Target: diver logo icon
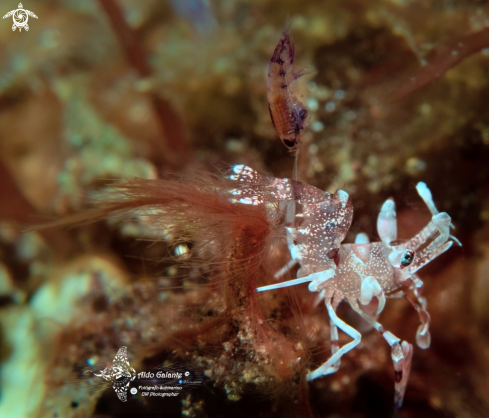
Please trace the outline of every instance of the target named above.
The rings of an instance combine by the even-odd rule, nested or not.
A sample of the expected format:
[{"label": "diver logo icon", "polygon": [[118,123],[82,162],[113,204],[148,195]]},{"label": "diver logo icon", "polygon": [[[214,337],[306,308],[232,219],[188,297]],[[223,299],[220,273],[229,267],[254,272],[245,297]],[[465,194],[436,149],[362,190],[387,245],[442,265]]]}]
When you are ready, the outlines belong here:
[{"label": "diver logo icon", "polygon": [[13,23],[12,30],[15,31],[18,27],[20,33],[23,27],[27,31],[29,30],[28,21],[28,16],[31,16],[37,19],[39,18],[32,12],[24,9],[22,3],[19,3],[18,8],[7,13],[3,18],[4,19],[10,16],[13,16]]},{"label": "diver logo icon", "polygon": [[106,380],[112,383],[114,389],[119,399],[125,403],[127,400],[127,392],[129,385],[136,377],[136,373],[134,369],[130,367],[127,355],[127,347],[123,346],[118,351],[113,361],[112,366],[110,366],[101,371],[100,374],[94,373],[97,376],[102,377]]}]

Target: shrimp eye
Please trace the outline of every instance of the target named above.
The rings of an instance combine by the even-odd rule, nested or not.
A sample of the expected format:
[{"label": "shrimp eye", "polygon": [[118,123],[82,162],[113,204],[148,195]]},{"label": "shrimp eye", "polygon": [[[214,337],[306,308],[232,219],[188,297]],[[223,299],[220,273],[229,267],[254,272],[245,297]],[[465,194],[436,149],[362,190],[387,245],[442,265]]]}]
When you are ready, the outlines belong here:
[{"label": "shrimp eye", "polygon": [[297,144],[297,142],[296,141],[292,141],[285,139],[283,139],[283,141],[284,145],[288,147],[289,148],[294,148]]},{"label": "shrimp eye", "polygon": [[299,116],[302,121],[304,121],[306,118],[308,114],[307,110],[303,108],[299,111]]},{"label": "shrimp eye", "polygon": [[415,252],[413,251],[408,250],[403,253],[400,260],[400,263],[402,267],[406,267],[410,265],[413,261]]}]

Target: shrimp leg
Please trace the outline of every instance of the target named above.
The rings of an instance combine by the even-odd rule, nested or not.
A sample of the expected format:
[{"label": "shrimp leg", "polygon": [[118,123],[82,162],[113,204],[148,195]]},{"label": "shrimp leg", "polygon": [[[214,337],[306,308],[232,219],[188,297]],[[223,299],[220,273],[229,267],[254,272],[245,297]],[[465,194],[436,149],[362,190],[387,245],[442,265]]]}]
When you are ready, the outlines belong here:
[{"label": "shrimp leg", "polygon": [[[330,321],[332,325],[332,329],[331,333],[332,337],[332,350],[335,353],[321,366],[312,372],[308,373],[306,378],[308,382],[324,375],[331,374],[337,370],[337,365],[339,366],[340,359],[343,355],[357,346],[361,340],[361,334],[352,327],[347,324],[338,317],[331,303],[331,298],[327,298],[326,305],[330,317]],[[337,327],[354,339],[342,347],[341,348],[333,346],[333,340],[337,338],[337,329],[335,333],[336,326]]]},{"label": "shrimp leg", "polygon": [[381,334],[391,347],[391,356],[393,361],[395,373],[395,406],[396,410],[402,406],[402,404],[410,372],[413,349],[412,345],[405,341],[400,344],[401,340],[390,332],[384,330],[383,326],[373,318],[362,311],[356,301],[350,301],[351,308],[356,312]]},{"label": "shrimp leg", "polygon": [[274,278],[277,279],[284,275],[292,269],[296,264],[300,264],[300,249],[298,245],[294,241],[294,237],[296,233],[295,223],[296,213],[296,202],[293,200],[289,200],[285,202],[285,221],[287,234],[286,235],[287,245],[292,258],[285,266],[275,273]]},{"label": "shrimp leg", "polygon": [[307,276],[283,282],[266,286],[263,286],[256,289],[258,293],[259,292],[282,288],[287,287],[293,286],[304,283],[310,282],[309,287],[308,286],[309,291],[314,292],[318,290],[318,286],[330,279],[334,276],[334,270],[331,269],[314,273]]},{"label": "shrimp leg", "polygon": [[[429,348],[431,342],[431,338],[429,330],[429,326],[431,319],[429,314],[427,310],[427,303],[426,298],[421,296],[421,289],[414,287],[413,291],[416,298],[417,303],[416,303],[406,296],[406,298],[409,302],[414,308],[417,312],[421,323],[417,330],[416,336],[416,340],[417,344],[420,348],[425,349]],[[419,283],[421,281],[418,279]]]}]

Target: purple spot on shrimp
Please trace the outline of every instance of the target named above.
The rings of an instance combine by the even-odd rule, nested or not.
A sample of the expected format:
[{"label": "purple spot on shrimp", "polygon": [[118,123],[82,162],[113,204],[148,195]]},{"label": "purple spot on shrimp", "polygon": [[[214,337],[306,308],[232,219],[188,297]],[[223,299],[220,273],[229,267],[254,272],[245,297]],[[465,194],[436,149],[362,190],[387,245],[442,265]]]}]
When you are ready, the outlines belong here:
[{"label": "purple spot on shrimp", "polygon": [[400,371],[395,371],[395,382],[397,383],[401,382],[403,374],[402,370]]}]

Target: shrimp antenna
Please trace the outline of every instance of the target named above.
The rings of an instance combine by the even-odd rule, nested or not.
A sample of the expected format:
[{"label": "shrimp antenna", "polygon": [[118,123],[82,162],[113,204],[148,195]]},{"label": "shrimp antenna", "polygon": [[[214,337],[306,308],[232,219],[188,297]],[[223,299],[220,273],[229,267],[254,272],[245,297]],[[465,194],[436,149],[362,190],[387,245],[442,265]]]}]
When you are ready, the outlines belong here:
[{"label": "shrimp antenna", "polygon": [[294,154],[294,164],[293,168],[292,179],[295,181],[297,181],[298,177],[298,162],[300,150],[300,144],[298,144]]}]

